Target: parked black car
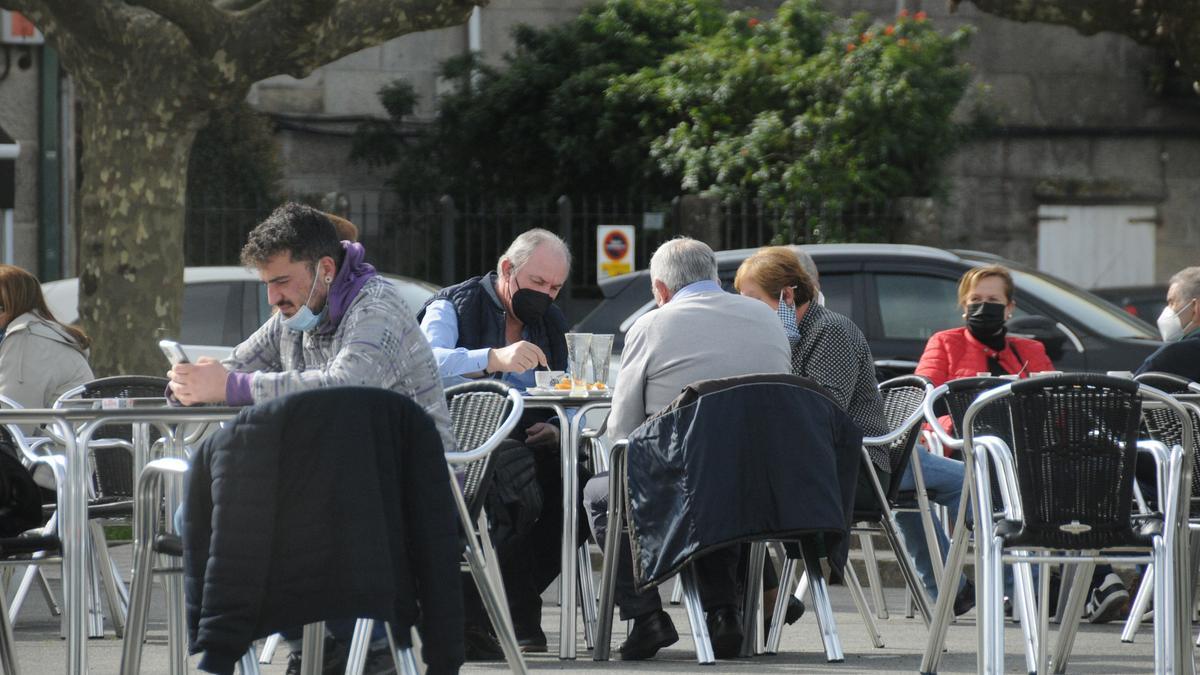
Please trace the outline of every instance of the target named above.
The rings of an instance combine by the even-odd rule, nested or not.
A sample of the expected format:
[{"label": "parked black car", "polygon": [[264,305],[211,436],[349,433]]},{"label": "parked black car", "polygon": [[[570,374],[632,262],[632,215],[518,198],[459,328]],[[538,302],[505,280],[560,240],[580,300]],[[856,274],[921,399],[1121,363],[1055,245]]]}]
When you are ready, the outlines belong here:
[{"label": "parked black car", "polygon": [[[957,303],[957,281],[971,267],[1000,263],[1012,270],[1016,287],[1016,308],[1009,330],[1042,341],[1056,366],[1065,371],[1133,370],[1160,345],[1156,328],[1106,301],[1067,282],[991,254],[959,250],[951,251],[921,246],[876,244],[828,244],[803,246],[817,264],[827,307],[853,319],[868,339],[881,377],[912,372],[931,334],[963,323]],[[617,334],[616,351],[622,347],[625,332],[640,315],[654,308],[647,269],[600,282],[606,300],[574,327],[578,331]],[[720,281],[730,292],[736,269],[756,248],[717,252]]]},{"label": "parked black car", "polygon": [[1167,284],[1145,286],[1131,286],[1094,289],[1092,292],[1120,307],[1125,311],[1150,323],[1155,323],[1166,304]]}]

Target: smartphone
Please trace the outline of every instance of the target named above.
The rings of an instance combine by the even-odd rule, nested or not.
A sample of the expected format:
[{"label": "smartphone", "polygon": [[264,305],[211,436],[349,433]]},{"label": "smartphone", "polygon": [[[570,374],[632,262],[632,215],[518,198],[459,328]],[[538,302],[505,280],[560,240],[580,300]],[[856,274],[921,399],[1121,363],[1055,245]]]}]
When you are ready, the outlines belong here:
[{"label": "smartphone", "polygon": [[179,343],[172,340],[160,340],[158,345],[168,360],[174,365],[191,363],[189,358]]}]

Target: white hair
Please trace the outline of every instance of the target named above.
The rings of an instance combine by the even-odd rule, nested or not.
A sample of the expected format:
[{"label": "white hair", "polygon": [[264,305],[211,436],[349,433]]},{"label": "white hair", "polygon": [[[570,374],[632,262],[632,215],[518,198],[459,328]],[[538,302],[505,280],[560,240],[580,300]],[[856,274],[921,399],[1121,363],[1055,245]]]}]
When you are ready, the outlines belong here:
[{"label": "white hair", "polygon": [[798,247],[792,247],[793,252],[795,253],[801,266],[810,278],[817,289],[819,289],[819,273],[816,265],[810,254]]},{"label": "white hair", "polygon": [[1200,298],[1200,266],[1193,266],[1182,269],[1172,276],[1169,282],[1168,287],[1178,284],[1178,294],[1181,299],[1187,301],[1193,299]]},{"label": "white hair", "polygon": [[503,255],[499,259],[497,265],[497,274],[503,274],[502,264],[506,260],[511,261],[513,274],[517,272],[532,256],[537,248],[543,244],[548,245],[557,250],[566,264],[569,273],[572,258],[569,248],[565,242],[555,234],[545,229],[539,228],[533,228],[522,233],[515,238]]},{"label": "white hair", "polygon": [[684,287],[695,282],[708,280],[717,281],[717,261],[714,253],[708,245],[701,241],[681,236],[664,243],[655,251],[650,262],[650,275],[652,280],[661,281],[672,294]]}]

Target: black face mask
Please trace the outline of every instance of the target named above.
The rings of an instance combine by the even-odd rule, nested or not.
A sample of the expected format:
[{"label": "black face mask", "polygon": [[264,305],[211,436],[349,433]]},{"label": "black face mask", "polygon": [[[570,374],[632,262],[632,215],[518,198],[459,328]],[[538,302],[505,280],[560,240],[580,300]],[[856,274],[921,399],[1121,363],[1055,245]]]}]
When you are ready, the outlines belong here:
[{"label": "black face mask", "polygon": [[971,303],[966,306],[966,324],[973,335],[980,339],[988,338],[994,336],[1004,328],[1005,322],[1006,305],[992,302],[985,302],[981,303]]},{"label": "black face mask", "polygon": [[539,323],[553,301],[549,294],[529,289],[522,289],[518,288],[511,296],[511,301],[514,314],[523,324],[529,325]]}]

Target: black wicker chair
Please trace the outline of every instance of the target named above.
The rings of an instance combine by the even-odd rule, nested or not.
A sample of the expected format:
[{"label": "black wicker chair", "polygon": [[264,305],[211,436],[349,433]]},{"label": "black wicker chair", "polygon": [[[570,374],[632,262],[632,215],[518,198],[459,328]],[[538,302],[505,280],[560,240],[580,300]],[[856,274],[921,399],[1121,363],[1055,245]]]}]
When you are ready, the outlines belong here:
[{"label": "black wicker chair", "polygon": [[[1091,575],[1097,557],[1120,562],[1155,562],[1170,570],[1177,556],[1164,534],[1176,526],[1160,517],[1136,517],[1132,511],[1135,457],[1140,449],[1153,452],[1160,461],[1167,461],[1167,451],[1159,442],[1137,442],[1144,398],[1185,414],[1178,403],[1131,380],[1088,374],[1058,374],[1012,383],[979,396],[964,417],[964,455],[973,486],[972,508],[975,513],[994,513],[989,475],[994,472],[1000,477],[1003,512],[996,518],[976,519],[976,567],[981,599],[979,614],[981,633],[979,670],[989,672],[1003,672],[1002,563],[1070,563],[1082,565],[1071,587],[1052,663],[1058,673],[1066,666]],[[1010,439],[975,433],[974,418],[987,407],[1005,401],[1012,419]],[[1035,663],[1037,672],[1046,672],[1050,662],[1048,628],[1048,574],[1041,570],[1042,597]],[[921,672],[935,672],[945,624],[939,620],[931,634]],[[1156,581],[1156,594],[1166,605],[1167,616],[1177,613],[1169,579]],[[948,569],[955,574],[961,569],[963,547],[956,540]],[[1184,449],[1170,454],[1171,477],[1178,480]],[[1167,619],[1156,624],[1156,645],[1166,645]],[[1158,667],[1174,659],[1165,650],[1155,648]],[[939,616],[946,610],[939,602]]]},{"label": "black wicker chair", "polygon": [[[856,510],[853,517],[864,555],[869,584],[876,604],[876,614],[880,619],[888,617],[871,537],[874,533],[884,535],[895,554],[903,576],[924,621],[928,622],[931,604],[900,536],[894,515],[897,510],[925,510],[929,509],[922,489],[915,494],[901,494],[900,487],[904,472],[911,462],[920,432],[924,404],[934,389],[928,380],[920,376],[908,375],[887,380],[879,385],[883,403],[885,420],[889,433],[880,437],[864,437],[862,468],[866,471],[875,490],[875,509]],[[877,647],[883,645],[868,612],[860,612]],[[886,461],[889,480],[885,486],[879,478],[875,457]],[[847,583],[853,588],[859,586],[856,577],[848,576]],[[911,506],[915,498],[917,502],[916,509]]]},{"label": "black wicker chair", "polygon": [[[1134,377],[1135,381],[1155,388],[1173,397],[1193,400],[1181,400],[1191,419],[1194,446],[1200,447],[1200,407],[1196,398],[1200,393],[1200,385],[1185,378],[1170,373],[1148,372]],[[1183,422],[1171,409],[1155,407],[1144,410],[1142,421],[1143,430],[1149,438],[1159,441],[1169,448],[1182,443]],[[1121,636],[1122,642],[1133,642],[1150,602],[1153,585],[1153,566],[1148,566],[1132,605]],[[1193,471],[1190,494],[1194,516],[1189,520],[1189,528],[1193,531],[1200,530],[1200,512],[1195,511],[1200,498],[1200,472]],[[1141,505],[1144,511],[1149,511],[1152,507],[1143,500]]]}]

